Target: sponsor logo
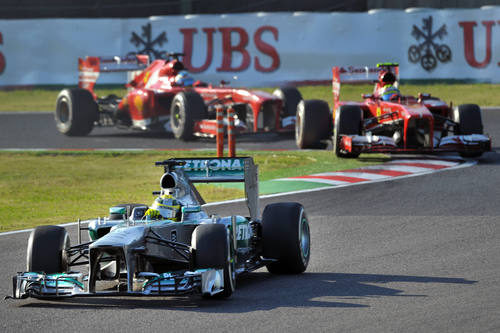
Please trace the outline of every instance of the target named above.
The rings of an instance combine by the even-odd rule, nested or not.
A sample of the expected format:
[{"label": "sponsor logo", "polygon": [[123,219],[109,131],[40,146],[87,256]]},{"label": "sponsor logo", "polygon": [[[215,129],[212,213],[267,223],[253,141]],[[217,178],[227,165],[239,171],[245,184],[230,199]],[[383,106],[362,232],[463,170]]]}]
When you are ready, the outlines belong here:
[{"label": "sponsor logo", "polygon": [[[198,33],[198,28],[181,28],[178,32],[182,35],[184,56],[182,60],[186,68],[192,73],[198,73],[206,71],[213,64],[214,54],[219,47],[222,55],[221,63],[215,68],[216,72],[242,72],[253,66],[256,71],[264,73],[275,72],[281,65],[280,56],[275,46],[267,41],[278,42],[279,32],[276,27],[266,25],[258,27],[252,35],[242,27],[206,27],[201,29],[202,34],[195,38]],[[141,27],[143,33],[132,32],[130,42],[138,49],[127,54],[130,55],[147,54],[151,60],[164,58],[166,51],[162,49],[163,44],[168,42],[166,30],[153,38],[151,22]],[[195,46],[201,43],[200,39],[206,41],[206,54],[203,64],[193,64],[193,55],[195,51]],[[250,43],[257,49],[257,54],[251,54],[248,48]]]},{"label": "sponsor logo", "polygon": [[251,235],[251,230],[248,224],[244,223],[246,224],[238,224],[237,227],[237,240],[246,240],[250,239]]},{"label": "sponsor logo", "polygon": [[214,159],[212,160],[185,160],[186,164],[184,166],[184,170],[188,171],[205,170],[219,171],[228,170],[243,170],[244,164],[243,160],[237,159]]},{"label": "sponsor logo", "polygon": [[413,24],[412,35],[419,44],[411,45],[408,50],[408,58],[411,63],[419,63],[423,69],[430,72],[436,68],[438,61],[444,63],[451,61],[452,55],[450,47],[445,44],[437,44],[436,39],[442,40],[447,34],[447,30],[445,24],[435,31],[433,31],[433,16],[423,19],[422,29]]},{"label": "sponsor logo", "polygon": [[128,53],[128,55],[147,54],[151,60],[163,58],[163,55],[167,52],[159,48],[165,43],[167,42],[167,35],[165,31],[162,32],[157,36],[153,39],[152,36],[152,31],[151,22],[141,27],[143,33],[139,36],[137,33],[133,32],[130,41],[138,49],[137,51]]}]

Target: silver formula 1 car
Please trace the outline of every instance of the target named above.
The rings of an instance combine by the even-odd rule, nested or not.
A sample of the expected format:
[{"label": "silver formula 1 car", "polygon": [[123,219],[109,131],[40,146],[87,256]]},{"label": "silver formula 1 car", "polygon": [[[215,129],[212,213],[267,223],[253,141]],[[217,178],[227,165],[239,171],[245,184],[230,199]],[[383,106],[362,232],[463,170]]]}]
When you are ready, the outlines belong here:
[{"label": "silver formula 1 car", "polygon": [[[68,233],[65,228],[58,226],[39,226],[30,234],[27,250],[27,272],[18,273],[13,279],[13,298],[59,298],[77,296],[101,296],[134,295],[160,296],[199,293],[206,297],[228,297],[233,293],[238,275],[266,266],[270,273],[300,273],[306,270],[310,255],[310,237],[308,220],[301,204],[292,202],[268,204],[259,219],[258,170],[251,158],[217,158],[171,159],[155,163],[165,168],[161,180],[161,191],[154,193],[157,197],[153,206],[138,204],[125,204],[111,207],[109,217],[78,222],[78,239],[83,229],[88,230],[90,241],[71,246]],[[244,182],[249,216],[234,215],[225,217],[214,215],[209,216],[203,209],[204,201],[194,186],[195,182]],[[166,205],[162,198],[170,198]],[[171,207],[179,210],[172,214]]]}]

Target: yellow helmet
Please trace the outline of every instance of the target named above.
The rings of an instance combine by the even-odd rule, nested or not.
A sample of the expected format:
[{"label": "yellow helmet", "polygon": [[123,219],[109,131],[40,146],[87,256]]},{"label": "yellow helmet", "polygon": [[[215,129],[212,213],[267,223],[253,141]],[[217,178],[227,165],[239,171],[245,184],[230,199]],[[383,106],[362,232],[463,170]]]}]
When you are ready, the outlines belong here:
[{"label": "yellow helmet", "polygon": [[164,195],[157,197],[151,207],[152,208],[158,210],[160,214],[163,218],[168,219],[175,221],[180,220],[181,210],[181,206],[174,196],[168,194],[164,194]]}]

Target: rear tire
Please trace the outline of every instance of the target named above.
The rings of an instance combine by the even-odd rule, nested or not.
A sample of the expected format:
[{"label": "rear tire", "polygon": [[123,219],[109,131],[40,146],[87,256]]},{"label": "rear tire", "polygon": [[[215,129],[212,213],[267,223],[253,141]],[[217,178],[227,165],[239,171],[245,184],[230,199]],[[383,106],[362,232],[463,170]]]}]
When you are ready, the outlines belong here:
[{"label": "rear tire", "polygon": [[70,247],[70,241],[69,236],[65,228],[57,226],[38,226],[31,233],[28,241],[27,254],[27,271],[32,272],[43,272],[47,274],[66,272],[68,271],[69,261],[65,250]]},{"label": "rear tire", "polygon": [[[453,119],[458,125],[457,129],[455,134],[465,135],[476,134],[483,134],[483,128],[481,110],[479,106],[475,104],[464,104],[454,108],[453,113]],[[463,157],[470,158],[482,156],[482,152],[472,151],[474,152],[460,152],[459,155]]]},{"label": "rear tire", "polygon": [[176,94],[173,99],[170,110],[170,124],[174,135],[176,139],[180,139],[185,141],[194,140],[194,125],[196,121],[206,118],[205,104],[201,96],[196,91],[184,91]]},{"label": "rear tire", "polygon": [[303,207],[300,203],[288,202],[286,203],[278,203],[267,205],[264,210],[262,220],[263,254],[264,258],[277,259],[277,261],[266,265],[269,272],[277,274],[296,274],[304,272],[307,268],[310,256],[310,234],[308,221]]},{"label": "rear tire", "polygon": [[69,136],[86,136],[92,131],[95,121],[97,121],[99,117],[98,112],[98,107],[91,93],[87,90],[79,88],[75,88],[73,89],[65,89],[60,92],[56,101],[55,120],[58,131]]},{"label": "rear tire", "polygon": [[359,106],[355,105],[342,105],[336,113],[335,117],[334,132],[333,143],[334,151],[337,157],[346,158],[355,158],[359,156],[359,153],[351,152],[352,153],[341,152],[339,145],[341,139],[341,135],[361,135],[362,110]]},{"label": "rear tire", "polygon": [[278,97],[282,100],[283,108],[281,114],[282,118],[290,116],[295,116],[296,114],[297,106],[302,99],[302,96],[298,89],[294,87],[282,87],[273,91],[273,95]]},{"label": "rear tire", "polygon": [[331,130],[331,119],[329,106],[325,101],[319,100],[302,100],[297,106],[295,128],[295,138],[297,147],[301,149],[316,148],[323,148],[321,141],[329,137]]},{"label": "rear tire", "polygon": [[210,268],[223,269],[224,273],[224,282],[223,291],[214,295],[202,295],[208,298],[227,298],[234,292],[236,283],[236,277],[234,269],[234,260],[232,260],[230,241],[231,241],[227,228],[221,224],[203,224],[196,227],[192,235],[192,246],[195,251],[195,265],[196,269]]}]

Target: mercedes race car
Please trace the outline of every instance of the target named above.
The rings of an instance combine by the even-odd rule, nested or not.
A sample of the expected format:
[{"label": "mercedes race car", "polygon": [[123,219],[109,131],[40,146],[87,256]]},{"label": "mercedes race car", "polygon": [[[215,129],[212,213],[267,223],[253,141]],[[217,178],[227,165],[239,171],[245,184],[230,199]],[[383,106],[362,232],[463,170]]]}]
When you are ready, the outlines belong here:
[{"label": "mercedes race car", "polygon": [[[127,295],[162,296],[198,293],[205,297],[229,297],[235,289],[237,276],[264,266],[272,273],[301,273],[306,270],[310,256],[310,236],[308,219],[302,205],[294,202],[268,204],[259,219],[258,170],[251,157],[241,158],[217,158],[171,159],[155,163],[165,169],[160,181],[161,191],[152,193],[157,196],[152,206],[141,204],[123,204],[111,207],[109,217],[78,222],[78,245],[71,245],[69,235],[65,228],[58,226],[39,226],[30,234],[27,250],[27,271],[17,274],[13,279],[13,298],[60,298],[78,296],[108,296]],[[192,183],[244,182],[249,216],[234,215],[223,217],[216,215],[208,215],[203,208],[204,201]],[[80,242],[82,230],[88,230],[90,242]],[[82,223],[88,223],[88,227],[82,228]]]},{"label": "mercedes race car", "polygon": [[[392,63],[383,63],[374,68],[365,67],[359,68],[350,67],[346,69],[333,66],[333,78],[332,85],[334,109],[331,113],[326,101],[316,100],[301,101],[297,107],[296,128],[295,133],[297,146],[302,149],[324,146],[323,140],[332,139],[335,154],[340,157],[358,157],[360,153],[423,153],[456,152],[465,157],[478,157],[484,152],[491,151],[491,138],[484,134],[480,107],[474,104],[467,104],[456,106],[449,105],[428,93],[420,93],[418,97],[401,95],[398,89],[399,65]],[[362,95],[364,102],[339,102],[341,82],[354,83],[376,82],[373,93]],[[384,95],[384,84],[389,87],[392,95]]]},{"label": "mercedes race car", "polygon": [[[181,59],[182,53],[169,53],[165,59],[157,59],[150,64],[148,55],[130,55],[126,57],[87,57],[79,60],[79,88],[61,90],[57,98],[55,116],[56,126],[60,132],[69,136],[84,136],[90,133],[94,126],[112,126],[142,130],[152,130],[172,132],[177,139],[190,140],[197,136],[215,136],[217,132],[216,120],[216,106],[221,105],[231,105],[236,113],[235,126],[236,133],[275,132],[293,132],[295,124],[295,112],[297,104],[302,98],[300,93],[296,88],[288,87],[277,89],[271,94],[261,91],[253,91],[241,88],[230,88],[224,80],[217,86],[194,80],[185,69]],[[94,91],[95,84],[101,72],[129,72],[128,93],[123,98],[113,95],[99,98]]]}]

